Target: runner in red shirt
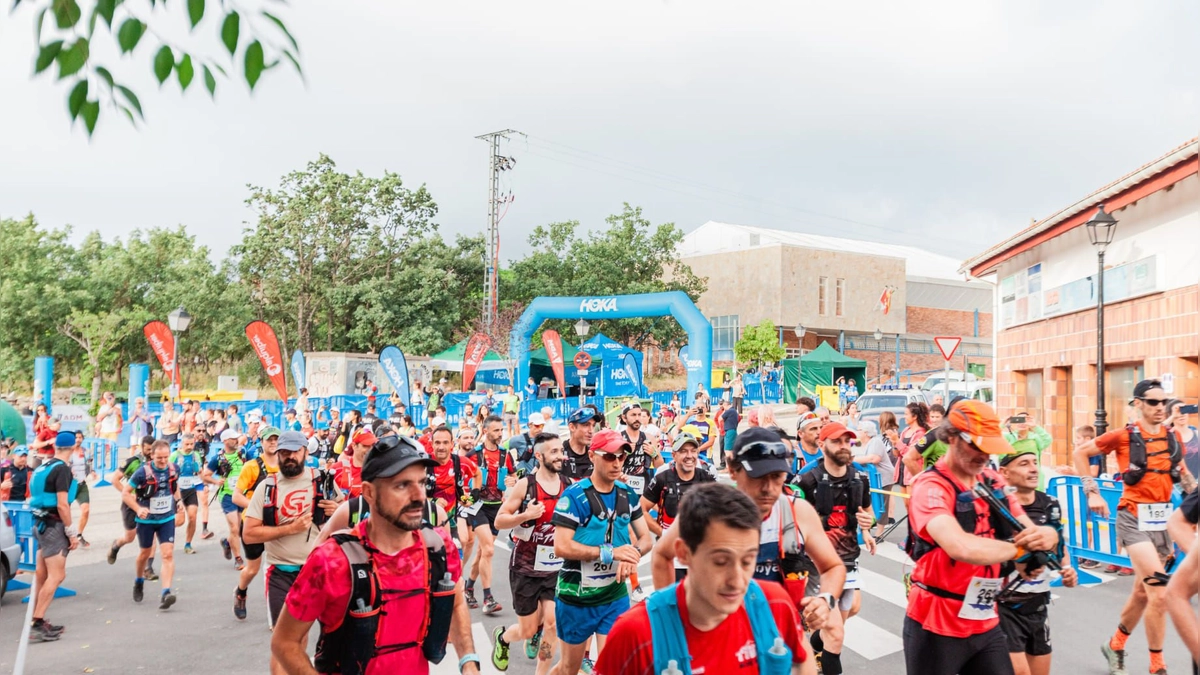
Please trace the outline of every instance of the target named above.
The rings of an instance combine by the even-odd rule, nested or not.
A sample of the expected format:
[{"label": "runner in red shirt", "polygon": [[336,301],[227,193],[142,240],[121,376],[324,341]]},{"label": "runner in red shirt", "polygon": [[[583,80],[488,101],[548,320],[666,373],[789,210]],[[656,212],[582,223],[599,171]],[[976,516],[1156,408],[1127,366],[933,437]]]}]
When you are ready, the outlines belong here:
[{"label": "runner in red shirt", "polygon": [[709,482],[692,488],[683,498],[674,528],[680,531],[675,545],[676,554],[690,569],[684,581],[656,591],[647,600],[622,615],[613,626],[593,671],[597,675],[659,675],[674,661],[677,665],[689,662],[693,673],[752,675],[769,675],[792,672],[793,663],[803,664],[800,673],[812,673],[814,664],[806,660],[797,611],[787,592],[778,585],[753,580],[759,550],[760,510],[749,497],[731,486]]},{"label": "runner in red shirt", "polygon": [[[1014,452],[1003,438],[998,418],[990,406],[980,401],[962,401],[954,406],[937,432],[945,437],[948,448],[946,455],[914,481],[909,507],[912,543],[910,554],[916,562],[903,635],[908,675],[1011,675],[1013,671],[1005,635],[1000,629],[995,598],[1004,582],[999,573],[1001,562],[1022,558],[1028,551],[1053,551],[1059,540],[1052,526],[1035,527],[1012,494],[1006,497],[1008,511],[1026,528],[1014,535],[1010,524],[969,491],[979,482],[1002,494],[1006,483],[989,465],[990,456]],[[1039,573],[1019,562],[1017,567],[1024,573]],[[970,532],[962,522],[969,521]]]},{"label": "runner in red shirt", "polygon": [[361,496],[362,488],[361,470],[366,456],[370,449],[378,440],[369,428],[364,428],[356,433],[351,440],[350,445],[349,465],[345,463],[345,459],[340,463],[335,475],[336,484],[351,497]]},{"label": "runner in red shirt", "polygon": [[454,440],[452,431],[444,426],[439,426],[432,431],[430,436],[431,454],[436,464],[431,472],[433,487],[430,496],[438,506],[446,511],[452,537],[459,540],[458,512],[466,496],[470,494],[473,487],[479,487],[478,468],[472,459],[453,454]]}]

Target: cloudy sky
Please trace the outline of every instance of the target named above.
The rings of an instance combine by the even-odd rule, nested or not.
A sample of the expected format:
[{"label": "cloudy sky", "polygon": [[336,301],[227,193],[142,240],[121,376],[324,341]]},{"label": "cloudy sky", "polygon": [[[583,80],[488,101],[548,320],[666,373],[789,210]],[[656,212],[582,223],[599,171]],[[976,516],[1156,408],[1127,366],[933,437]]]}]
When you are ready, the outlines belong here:
[{"label": "cloudy sky", "polygon": [[[28,7],[0,17],[0,218],[34,213],[42,223],[117,236],[132,229],[183,224],[221,256],[251,216],[244,204],[247,183],[273,187],[281,176],[326,152],[346,171],[398,171],[410,185],[426,183],[439,204],[442,232],[480,232],[486,221],[487,146],[474,136],[508,127],[521,131],[504,149],[519,162],[507,185],[516,196],[502,225],[502,258],[524,254],[528,232],[538,224],[573,218],[595,227],[627,201],[642,206],[652,222],[672,221],[686,231],[715,220],[894,242],[915,242],[963,258],[1175,147],[1200,131],[1199,5],[1194,2],[700,2],[398,2],[394,0],[298,0],[278,8],[300,42],[307,83],[283,67],[267,74],[251,97],[242,82],[221,82],[213,105],[198,78],[184,96],[172,80],[160,92],[149,74],[153,48],[145,39],[134,59],[118,60],[109,47],[92,49],[140,93],[148,123],[137,130],[115,111],[106,111],[94,139],[68,124],[64,88],[45,75],[33,79],[33,13]],[[182,2],[155,20],[160,33],[185,38]],[[197,29],[199,49],[217,54],[217,21],[211,16]]]}]

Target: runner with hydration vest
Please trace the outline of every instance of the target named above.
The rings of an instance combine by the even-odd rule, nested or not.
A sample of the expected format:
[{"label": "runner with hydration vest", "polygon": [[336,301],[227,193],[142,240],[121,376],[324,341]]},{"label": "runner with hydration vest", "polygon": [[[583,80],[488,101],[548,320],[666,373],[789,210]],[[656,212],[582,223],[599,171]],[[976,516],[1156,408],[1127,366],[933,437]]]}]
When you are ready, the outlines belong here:
[{"label": "runner with hydration vest", "polygon": [[504,431],[503,419],[495,415],[489,415],[483,422],[483,442],[477,449],[474,459],[479,468],[482,486],[474,496],[476,502],[463,512],[470,516],[468,521],[478,543],[478,550],[465,585],[465,595],[469,608],[479,607],[473,592],[476,579],[481,579],[483,591],[483,613],[488,616],[499,612],[502,608],[495,600],[491,590],[492,568],[495,537],[500,533],[494,522],[506,492],[517,480],[511,454],[499,445]]},{"label": "runner with hydration vest", "polygon": [[162,559],[160,610],[166,610],[175,603],[176,598],[171,589],[174,566],[173,554],[177,513],[183,509],[178,483],[178,471],[170,461],[170,444],[163,439],[152,443],[150,463],[143,463],[123,488],[123,502],[136,513],[136,531],[140,549],[135,568],[133,599],[139,603],[143,600],[145,579],[141,574],[152,553],[156,538]]},{"label": "runner with hydration vest", "polygon": [[563,441],[564,461],[563,474],[574,482],[590,477],[593,470],[593,464],[589,450],[598,422],[603,418],[594,406],[587,405],[575,410],[567,417],[568,429],[568,438]]},{"label": "runner with hydration vest", "polygon": [[593,672],[598,675],[688,675],[692,673],[782,675],[794,672],[809,674],[816,672],[812,661],[806,658],[796,607],[782,587],[755,579],[759,551],[760,509],[749,497],[730,486],[713,483],[696,486],[683,498],[677,523],[671,531],[680,533],[673,545],[674,552],[691,570],[683,581],[655,591],[645,602],[624,614],[615,624]]},{"label": "runner with hydration vest", "polygon": [[77,487],[67,463],[73,450],[75,439],[71,432],[59,432],[54,439],[54,456],[37,467],[29,478],[29,503],[34,521],[34,531],[38,548],[36,564],[36,598],[31,598],[33,609],[30,636],[30,642],[46,642],[58,640],[64,632],[64,627],[46,622],[45,616],[58,588],[66,576],[66,555],[79,546],[79,534],[72,524],[71,503],[75,498]]},{"label": "runner with hydration vest", "polygon": [[197,521],[197,513],[202,495],[198,494],[197,487],[203,485],[201,474],[204,464],[204,458],[195,451],[195,434],[191,432],[183,432],[180,438],[178,449],[170,455],[170,463],[176,467],[180,490],[181,500],[185,510],[187,521],[186,536],[184,554],[194,554],[195,550],[192,546],[192,541],[196,531]]},{"label": "runner with hydration vest", "polygon": [[226,560],[234,559],[235,569],[241,570],[244,566],[239,545],[240,537],[240,521],[241,509],[234,502],[232,497],[246,457],[239,451],[239,438],[236,432],[226,429],[219,437],[222,446],[209,460],[202,473],[202,480],[216,490],[213,499],[218,499],[228,527],[228,536],[220,540]]},{"label": "runner with hydration vest", "polygon": [[908,507],[911,529],[907,550],[915,563],[903,634],[905,658],[909,675],[1011,675],[1013,671],[1007,640],[999,625],[996,600],[1004,584],[1000,564],[1015,560],[1015,569],[1027,578],[1035,578],[1046,563],[1046,553],[1056,550],[1059,540],[1053,527],[1034,525],[1014,496],[1006,492],[1004,479],[990,467],[991,457],[1013,452],[1003,437],[999,420],[990,406],[978,400],[960,401],[946,416],[939,431],[944,434],[948,448],[946,456],[914,479]]},{"label": "runner with hydration vest", "polygon": [[[672,463],[662,466],[646,487],[641,499],[641,503],[647,526],[654,536],[661,537],[671,526],[677,517],[682,496],[696,486],[717,481],[709,466],[701,464],[699,458],[699,441],[689,434],[681,433],[676,436],[672,450]],[[679,559],[675,557],[675,581],[683,580],[688,570]]]},{"label": "runner with hydration vest", "polygon": [[[407,437],[391,436],[378,440],[366,456],[362,469],[362,494],[373,515],[350,529],[339,531],[311,551],[288,593],[272,637],[272,655],[285,672],[337,675],[428,674],[430,663],[440,663],[446,656],[447,638],[456,648],[460,672],[470,675],[479,673],[479,659],[474,650],[469,612],[462,594],[461,563],[445,528],[429,528],[423,522],[427,475],[434,462],[417,444]],[[321,623],[315,659],[310,661],[304,642],[314,622]]]},{"label": "runner with hydration vest", "polygon": [[[648,420],[648,415],[635,400],[623,405],[618,419],[626,426],[620,432],[622,437],[632,448],[625,461],[622,479],[639,497],[643,494],[650,479],[654,474],[654,469],[663,466],[663,461],[658,448],[651,443],[642,428],[643,424]],[[630,577],[632,602],[640,602],[645,597],[636,569]]]},{"label": "runner with hydration vest", "polygon": [[276,427],[268,427],[261,432],[262,443],[260,455],[244,464],[239,474],[231,499],[238,509],[240,515],[238,536],[246,562],[239,569],[239,580],[235,592],[233,611],[237,620],[245,620],[247,616],[247,590],[261,567],[261,559],[265,549],[261,543],[250,543],[244,539],[245,511],[256,488],[270,476],[278,472],[279,466],[277,451],[282,432]]},{"label": "runner with hydration vest", "polygon": [[1174,553],[1166,525],[1172,510],[1171,499],[1174,485],[1181,482],[1185,492],[1194,489],[1194,480],[1181,470],[1182,444],[1176,432],[1165,426],[1168,397],[1159,379],[1147,379],[1136,383],[1131,403],[1141,419],[1123,428],[1116,429],[1077,446],[1072,456],[1087,495],[1089,509],[1102,518],[1110,517],[1108,505],[1088,469],[1088,457],[1115,452],[1121,475],[1122,495],[1117,506],[1116,523],[1117,540],[1129,557],[1136,577],[1133,589],[1122,610],[1117,630],[1101,648],[1107,661],[1110,675],[1125,675],[1125,642],[1144,616],[1151,673],[1158,675],[1167,672],[1162,652],[1166,628],[1165,586],[1169,579],[1166,564]]},{"label": "runner with hydration vest", "polygon": [[570,481],[560,474],[563,462],[561,441],[556,434],[540,433],[532,440],[538,466],[537,471],[520,479],[507,493],[496,519],[496,526],[501,529],[511,529],[514,542],[510,564],[509,582],[518,623],[508,627],[498,626],[494,632],[492,662],[499,671],[508,670],[510,644],[522,640],[538,644],[533,654],[538,658],[536,673],[543,675],[549,670],[554,649],[556,632],[554,619],[557,578],[564,561],[555,554],[553,517],[558,500],[562,497]]},{"label": "runner with hydration vest", "polygon": [[[151,448],[155,440],[152,436],[146,436],[141,439],[139,449],[130,456],[124,459],[115,471],[110,475],[110,481],[115,489],[119,492],[123,492],[127,481],[146,463],[150,461]],[[122,537],[114,541],[110,547],[107,559],[108,564],[112,565],[116,563],[119,551],[123,546],[132,542],[136,538],[137,524],[134,510],[122,500],[120,510],[124,532]],[[140,576],[150,580],[158,579],[153,570],[153,553],[147,562],[146,567]]]}]

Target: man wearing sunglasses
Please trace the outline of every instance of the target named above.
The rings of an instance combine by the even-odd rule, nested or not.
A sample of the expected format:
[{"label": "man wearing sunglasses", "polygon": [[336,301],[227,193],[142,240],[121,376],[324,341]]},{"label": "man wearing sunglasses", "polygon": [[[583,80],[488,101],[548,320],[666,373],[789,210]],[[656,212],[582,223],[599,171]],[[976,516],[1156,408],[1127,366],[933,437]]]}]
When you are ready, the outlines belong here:
[{"label": "man wearing sunglasses", "polygon": [[1082,479],[1089,509],[1104,519],[1109,517],[1109,509],[1088,469],[1088,457],[1115,452],[1118,466],[1121,471],[1123,490],[1116,517],[1117,539],[1130,557],[1136,580],[1132,591],[1122,610],[1116,632],[1102,647],[1111,675],[1125,675],[1125,642],[1144,615],[1151,673],[1167,673],[1162,651],[1166,628],[1165,613],[1165,562],[1174,552],[1167,528],[1174,484],[1181,479],[1182,444],[1174,431],[1165,426],[1168,397],[1159,379],[1147,379],[1136,383],[1132,404],[1141,418],[1134,423],[1078,445],[1073,453],[1075,468]]},{"label": "man wearing sunglasses", "polygon": [[631,448],[618,432],[606,428],[593,435],[589,451],[594,467],[591,476],[567,487],[557,501],[553,518],[555,555],[564,561],[557,582],[555,619],[562,647],[562,657],[553,675],[574,675],[579,672],[591,636],[595,634],[598,652],[603,650],[605,637],[618,617],[630,607],[626,579],[635,571],[643,553],[651,549],[652,539],[643,519],[638,495],[619,479]]},{"label": "man wearing sunglasses", "polygon": [[[661,537],[674,521],[684,494],[697,485],[717,481],[707,466],[699,467],[699,441],[689,434],[681,433],[675,439],[672,449],[673,461],[659,470],[647,486],[641,499],[641,504],[647,526],[655,536]],[[688,570],[682,562],[674,558],[676,580],[682,580]],[[651,516],[650,510],[655,510],[657,518]]]},{"label": "man wearing sunglasses", "polygon": [[598,419],[600,415],[597,409],[591,406],[584,406],[572,412],[568,417],[568,428],[569,436],[563,443],[564,454],[563,475],[573,481],[581,480],[589,477],[593,471],[593,463],[589,450]]}]

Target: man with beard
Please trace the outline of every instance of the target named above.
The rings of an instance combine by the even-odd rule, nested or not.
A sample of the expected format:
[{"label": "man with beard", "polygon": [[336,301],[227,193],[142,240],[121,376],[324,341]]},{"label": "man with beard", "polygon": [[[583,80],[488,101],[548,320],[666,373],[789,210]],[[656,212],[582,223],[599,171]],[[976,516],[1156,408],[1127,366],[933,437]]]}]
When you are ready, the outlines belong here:
[{"label": "man with beard", "polygon": [[[661,537],[674,521],[684,494],[696,485],[716,481],[716,477],[705,467],[699,468],[699,441],[689,434],[679,433],[673,445],[673,461],[661,469],[650,481],[640,499],[648,529],[657,537]],[[681,580],[686,574],[686,567],[676,558],[676,581]],[[656,511],[657,518],[651,516],[651,511]]]},{"label": "man with beard", "polygon": [[445,511],[452,539],[458,540],[462,531],[468,528],[459,526],[459,510],[471,490],[479,487],[478,469],[473,460],[453,453],[454,444],[451,430],[445,426],[439,426],[431,431],[432,456],[436,464],[431,474],[431,484],[430,497],[433,505]]},{"label": "man with beard", "polygon": [[135,567],[136,573],[133,594],[134,601],[139,603],[143,600],[144,582],[143,572],[153,551],[156,538],[162,555],[161,598],[159,609],[166,610],[174,604],[176,599],[170,588],[174,569],[173,551],[174,545],[176,513],[181,507],[177,470],[170,462],[170,444],[163,439],[152,443],[152,461],[141,465],[139,469],[131,475],[127,484],[123,488],[123,502],[135,512],[137,536],[140,548]]},{"label": "man with beard", "polygon": [[[823,528],[846,568],[845,580],[838,604],[843,622],[813,634],[812,641],[814,651],[818,652],[822,672],[831,675],[839,675],[843,672],[840,657],[844,636],[844,621],[858,612],[861,602],[857,560],[861,553],[857,538],[861,527],[868,552],[875,553],[875,541],[869,532],[874,521],[868,479],[851,465],[852,458],[851,445],[858,435],[840,423],[834,422],[822,427],[818,437],[823,453],[823,458],[800,476],[799,484],[807,501],[814,507],[821,519]],[[814,593],[819,585],[819,576],[810,565],[809,583]]]},{"label": "man with beard", "polygon": [[[140,451],[125,459],[111,475],[110,480],[114,488],[123,492],[127,481],[145,464],[151,461],[151,449],[155,439],[149,435],[141,438]],[[121,547],[132,542],[136,536],[137,526],[135,510],[123,501],[120,508],[124,530],[122,537],[114,541],[107,557],[107,562],[111,565],[115,564]],[[153,550],[141,576],[152,581],[158,578],[153,569]]]},{"label": "man with beard", "polygon": [[[625,460],[622,480],[640,497],[644,491],[653,469],[663,465],[663,460],[655,446],[647,442],[647,435],[640,429],[648,418],[638,402],[630,402],[623,405],[619,418],[625,427],[621,432],[622,439],[631,446],[631,451]],[[645,596],[636,570],[630,575],[631,595],[631,602],[636,603],[641,601]]]},{"label": "man with beard", "polygon": [[[427,674],[430,668],[424,652],[445,649],[445,611],[452,613],[448,637],[459,657],[460,673],[478,674],[480,661],[474,650],[469,611],[463,598],[460,559],[451,553],[454,547],[445,529],[423,527],[428,469],[435,463],[413,440],[399,436],[382,439],[371,449],[362,468],[363,494],[373,514],[349,531],[337,534],[311,551],[289,592],[272,637],[272,654],[285,673],[300,674],[355,672]],[[315,666],[307,654],[305,641],[314,621],[322,625]],[[447,578],[453,585],[453,599],[433,595],[434,585]],[[374,645],[355,638],[361,635],[374,637]],[[351,580],[360,576],[370,583],[358,585]]]},{"label": "man with beard", "polygon": [[248,586],[260,569],[264,546],[260,543],[251,543],[244,540],[245,519],[244,511],[249,505],[254,492],[268,477],[279,471],[279,461],[277,450],[282,433],[279,429],[270,426],[262,432],[262,454],[253,461],[245,464],[239,475],[232,499],[242,517],[239,523],[239,533],[246,562],[240,571],[238,587],[235,592],[234,614],[240,621],[246,618],[246,603]]},{"label": "man with beard", "polygon": [[593,465],[589,452],[592,437],[595,431],[597,421],[600,416],[597,410],[590,406],[584,406],[571,413],[568,417],[568,428],[569,436],[567,440],[563,442],[564,456],[564,463],[562,474],[574,482],[591,476]]},{"label": "man with beard", "polygon": [[527,657],[531,651],[538,659],[536,674],[543,675],[548,671],[553,654],[555,634],[555,593],[558,573],[563,561],[554,554],[554,526],[552,520],[558,500],[570,481],[560,474],[563,463],[563,450],[557,435],[541,433],[534,438],[534,450],[539,462],[537,471],[520,479],[508,492],[496,518],[496,526],[501,529],[513,528],[514,545],[510,565],[510,587],[518,623],[507,627],[500,626],[495,629],[492,661],[498,670],[507,671],[510,645],[518,640],[528,640]]},{"label": "man with beard", "polygon": [[465,595],[469,608],[477,607],[473,592],[476,579],[481,579],[483,591],[483,613],[489,616],[503,609],[495,600],[491,591],[492,564],[495,537],[500,533],[494,522],[504,498],[504,492],[515,484],[516,478],[511,455],[499,445],[504,433],[503,420],[495,415],[489,415],[483,422],[484,439],[475,456],[480,472],[480,487],[475,496],[478,502],[472,506],[469,523],[479,543],[478,554],[471,568],[471,575],[465,583]]},{"label": "man with beard", "polygon": [[[245,513],[243,539],[249,545],[262,545],[267,563],[265,582],[269,613],[268,625],[273,628],[284,605],[287,596],[315,542],[315,535],[324,521],[338,506],[336,502],[320,499],[315,473],[305,466],[307,442],[302,433],[289,431],[279,435],[275,452],[279,466],[278,472],[270,474],[255,489]],[[270,664],[271,674],[280,675],[285,672],[273,656]]]}]

